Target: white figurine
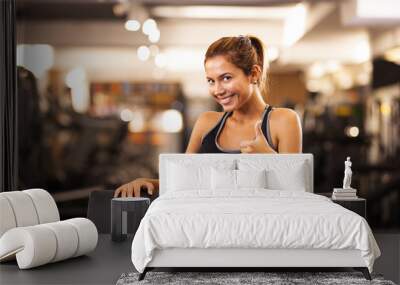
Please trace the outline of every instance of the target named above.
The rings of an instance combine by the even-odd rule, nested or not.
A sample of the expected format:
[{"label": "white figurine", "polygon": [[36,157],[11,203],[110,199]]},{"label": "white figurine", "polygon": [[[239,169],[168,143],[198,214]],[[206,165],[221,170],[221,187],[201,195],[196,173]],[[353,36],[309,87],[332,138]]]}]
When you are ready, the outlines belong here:
[{"label": "white figurine", "polygon": [[344,162],[345,166],[343,185],[343,189],[353,189],[351,188],[352,170],[351,171],[352,162],[350,161],[350,157],[347,157],[347,160]]}]

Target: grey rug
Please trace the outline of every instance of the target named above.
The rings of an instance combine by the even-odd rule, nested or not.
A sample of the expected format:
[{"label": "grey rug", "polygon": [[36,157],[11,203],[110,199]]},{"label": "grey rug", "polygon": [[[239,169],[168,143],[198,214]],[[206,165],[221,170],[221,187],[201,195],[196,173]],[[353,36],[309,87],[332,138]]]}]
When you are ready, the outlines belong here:
[{"label": "grey rug", "polygon": [[118,280],[116,285],[151,284],[155,284],[159,285],[168,284],[176,285],[197,284],[221,284],[225,285],[238,284],[271,284],[275,285],[320,284],[334,285],[355,284],[364,284],[395,285],[393,281],[384,280],[382,276],[372,274],[373,281],[366,280],[361,272],[155,272],[149,271],[144,280],[138,281],[139,273],[132,273],[122,274]]}]

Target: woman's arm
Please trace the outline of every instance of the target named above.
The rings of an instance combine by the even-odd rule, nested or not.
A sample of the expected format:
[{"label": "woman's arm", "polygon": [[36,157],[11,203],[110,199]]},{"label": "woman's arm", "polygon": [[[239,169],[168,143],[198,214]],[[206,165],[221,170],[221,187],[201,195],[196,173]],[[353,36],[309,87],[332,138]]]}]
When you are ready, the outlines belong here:
[{"label": "woman's arm", "polygon": [[[197,153],[200,148],[203,136],[207,132],[215,125],[217,121],[223,114],[218,112],[213,112],[209,111],[201,114],[197,120],[193,129],[186,151],[186,153]],[[157,196],[159,192],[159,180],[150,178],[138,178],[134,180],[121,186],[115,190],[114,197],[118,197],[119,195],[122,197],[132,197],[130,196],[140,197],[140,192],[142,187],[147,188],[147,192],[151,195]]]},{"label": "woman's arm", "polygon": [[[279,153],[302,153],[302,129],[299,117],[297,113],[294,110],[286,108],[276,108],[271,114],[271,132],[275,131],[277,136],[278,150]],[[272,128],[272,123],[274,125]]]}]

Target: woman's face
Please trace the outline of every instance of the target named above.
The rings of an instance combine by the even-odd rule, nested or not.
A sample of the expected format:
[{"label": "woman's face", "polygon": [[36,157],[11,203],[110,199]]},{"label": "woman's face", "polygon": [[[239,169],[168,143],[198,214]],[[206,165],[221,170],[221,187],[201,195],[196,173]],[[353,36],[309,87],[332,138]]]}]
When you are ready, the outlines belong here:
[{"label": "woman's face", "polygon": [[239,108],[241,106],[250,98],[254,90],[254,84],[252,84],[251,75],[247,76],[243,71],[243,70],[231,63],[223,56],[215,56],[206,60],[205,69],[209,90],[210,95],[223,107],[224,111],[232,111]]}]

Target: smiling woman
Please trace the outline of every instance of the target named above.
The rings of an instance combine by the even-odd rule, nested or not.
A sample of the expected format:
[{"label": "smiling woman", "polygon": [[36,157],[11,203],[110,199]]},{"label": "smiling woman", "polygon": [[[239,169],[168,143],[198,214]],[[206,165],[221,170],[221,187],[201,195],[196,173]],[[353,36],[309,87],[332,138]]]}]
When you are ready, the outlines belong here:
[{"label": "smiling woman", "polygon": [[[223,108],[223,112],[206,112],[200,115],[195,124],[185,153],[302,153],[302,134],[300,121],[297,115],[293,110],[285,108],[273,108],[262,99],[266,97],[266,70],[264,64],[264,50],[262,42],[258,38],[251,36],[240,36],[236,37],[223,37],[210,45],[205,55],[204,66],[210,94]],[[158,179],[139,178],[118,188],[115,192],[115,196],[140,196],[141,188],[146,188],[150,195],[157,194],[159,183]]]},{"label": "smiling woman", "polygon": [[262,42],[258,38],[251,36],[241,36],[237,37],[224,37],[211,44],[206,53],[204,64],[209,88],[209,93],[223,108],[225,112],[206,112],[200,116],[195,126],[186,153],[292,153],[301,152],[301,128],[297,114],[293,110],[282,108],[273,108],[265,103],[266,91],[266,70],[264,66],[264,51]]}]

